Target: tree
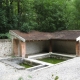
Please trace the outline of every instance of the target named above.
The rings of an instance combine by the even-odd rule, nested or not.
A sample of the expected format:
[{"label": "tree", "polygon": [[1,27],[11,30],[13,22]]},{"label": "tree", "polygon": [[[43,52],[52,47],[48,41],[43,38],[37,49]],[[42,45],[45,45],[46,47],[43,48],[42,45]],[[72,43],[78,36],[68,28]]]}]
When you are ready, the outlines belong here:
[{"label": "tree", "polygon": [[17,15],[15,15],[13,8],[14,8],[13,4],[14,6],[13,2],[14,4],[14,0],[0,0],[0,29],[1,31],[0,32],[5,33],[9,31],[9,30],[14,28],[15,30],[15,28],[17,25],[16,26],[17,22],[16,24],[17,19]]},{"label": "tree", "polygon": [[68,30],[72,30],[76,29],[76,22],[75,15],[76,9],[74,5],[74,0],[67,0],[66,2],[66,6],[65,11],[64,18],[66,22],[66,26]]},{"label": "tree", "polygon": [[75,29],[80,29],[80,0],[76,0],[74,1],[75,3],[75,8],[76,8],[75,13],[75,17],[76,23],[75,21],[76,26]]},{"label": "tree", "polygon": [[36,25],[36,19],[35,12],[33,6],[33,2],[35,1],[31,0],[25,0],[27,1],[23,0],[22,3],[22,8],[21,21],[20,20],[21,24],[20,30],[24,32],[28,32],[33,29],[34,29],[34,28]]},{"label": "tree", "polygon": [[7,22],[7,18],[5,16],[5,11],[1,9],[0,10],[0,33],[4,33],[7,32],[6,26]]},{"label": "tree", "polygon": [[27,32],[34,29],[36,30],[48,32],[51,32],[59,30],[63,30],[67,29],[69,30],[80,29],[80,4],[79,6],[80,0],[0,0],[0,32],[3,33],[7,32],[11,29],[16,29],[20,30],[24,32]]},{"label": "tree", "polygon": [[34,2],[34,6],[37,17],[37,21],[36,19],[38,26],[35,28],[42,31],[46,31],[53,32],[53,31],[66,29],[65,22],[63,18],[63,8],[62,4],[58,2],[55,0],[56,1],[50,0],[38,0],[40,1],[36,0]]}]

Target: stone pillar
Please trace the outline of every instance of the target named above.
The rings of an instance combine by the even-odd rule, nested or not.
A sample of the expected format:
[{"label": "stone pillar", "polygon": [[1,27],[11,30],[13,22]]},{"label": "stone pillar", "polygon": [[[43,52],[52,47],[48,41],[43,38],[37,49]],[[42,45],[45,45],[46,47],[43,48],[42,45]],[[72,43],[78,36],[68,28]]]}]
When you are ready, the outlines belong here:
[{"label": "stone pillar", "polygon": [[20,41],[21,51],[21,55],[24,59],[26,55],[26,42],[24,42]]},{"label": "stone pillar", "polygon": [[76,56],[79,56],[80,54],[79,47],[80,49],[79,42],[80,41],[76,41]]},{"label": "stone pillar", "polygon": [[49,52],[52,52],[52,40],[49,40]]},{"label": "stone pillar", "polygon": [[18,56],[18,47],[19,41],[17,39],[13,39],[13,54],[14,56]]}]

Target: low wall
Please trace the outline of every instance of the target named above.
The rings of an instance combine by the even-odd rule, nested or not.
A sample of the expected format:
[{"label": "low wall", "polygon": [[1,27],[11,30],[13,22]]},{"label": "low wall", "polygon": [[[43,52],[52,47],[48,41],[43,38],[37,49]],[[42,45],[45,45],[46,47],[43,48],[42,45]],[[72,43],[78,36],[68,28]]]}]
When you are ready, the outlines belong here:
[{"label": "low wall", "polygon": [[7,39],[0,39],[0,56],[7,56],[12,54],[12,44],[11,40]]}]

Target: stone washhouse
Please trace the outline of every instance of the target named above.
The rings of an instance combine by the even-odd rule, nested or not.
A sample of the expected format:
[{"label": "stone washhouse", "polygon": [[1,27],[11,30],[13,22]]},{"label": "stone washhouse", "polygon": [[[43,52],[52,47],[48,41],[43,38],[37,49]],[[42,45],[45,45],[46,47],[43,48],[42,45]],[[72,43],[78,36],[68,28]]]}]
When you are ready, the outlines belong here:
[{"label": "stone washhouse", "polygon": [[35,31],[34,30],[29,32],[30,33],[25,33],[18,30],[10,30],[9,32],[11,36],[13,47],[13,53],[15,56],[28,57],[28,55],[43,53],[53,52],[54,54],[54,52],[58,53],[69,54],[73,54],[77,56],[80,56],[80,42],[79,44],[80,40],[80,36],[79,38],[80,34],[80,30],[65,30],[51,33],[47,32],[43,32]]}]

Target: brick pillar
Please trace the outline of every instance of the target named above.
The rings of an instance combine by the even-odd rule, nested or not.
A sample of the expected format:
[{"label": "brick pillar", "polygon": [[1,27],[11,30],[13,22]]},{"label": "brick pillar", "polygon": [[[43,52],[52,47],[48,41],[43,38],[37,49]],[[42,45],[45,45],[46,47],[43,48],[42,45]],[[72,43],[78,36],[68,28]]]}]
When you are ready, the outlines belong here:
[{"label": "brick pillar", "polygon": [[49,52],[52,52],[52,40],[49,40]]},{"label": "brick pillar", "polygon": [[24,42],[20,41],[21,51],[21,55],[24,59],[26,55],[26,42]]},{"label": "brick pillar", "polygon": [[13,54],[16,56],[18,56],[18,47],[19,41],[17,39],[13,39]]},{"label": "brick pillar", "polygon": [[80,46],[79,41],[76,41],[76,56],[80,56]]}]

